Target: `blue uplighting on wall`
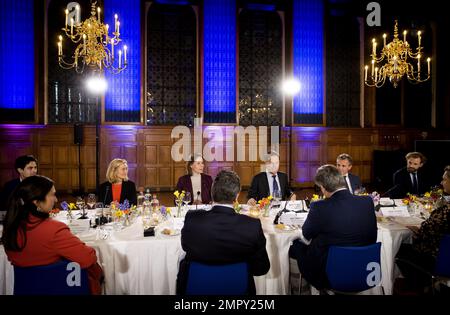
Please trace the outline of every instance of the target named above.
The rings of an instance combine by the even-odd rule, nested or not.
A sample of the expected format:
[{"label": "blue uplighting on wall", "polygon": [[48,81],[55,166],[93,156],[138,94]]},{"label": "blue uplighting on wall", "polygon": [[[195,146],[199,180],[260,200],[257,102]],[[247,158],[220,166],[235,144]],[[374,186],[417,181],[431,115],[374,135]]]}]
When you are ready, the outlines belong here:
[{"label": "blue uplighting on wall", "polygon": [[34,0],[18,0],[16,1],[0,1],[0,30],[1,30],[0,43],[0,121],[6,121],[11,120],[22,121],[34,119],[35,92],[34,93],[35,73],[34,24]]},{"label": "blue uplighting on wall", "polygon": [[236,2],[227,0],[204,0],[204,19],[204,115],[204,123],[236,123]]},{"label": "blue uplighting on wall", "polygon": [[293,11],[293,67],[294,77],[300,81],[301,86],[301,90],[294,98],[294,123],[301,124],[323,124],[323,95],[324,89],[323,85],[324,75],[323,63],[324,49],[324,20],[323,16],[324,12],[323,4],[322,0],[294,0]]},{"label": "blue uplighting on wall", "polygon": [[106,71],[106,78],[108,82],[108,88],[105,99],[105,121],[124,122],[140,122],[140,79],[141,75],[140,70],[140,39],[141,35],[140,28],[140,0],[104,0],[105,16],[105,23],[110,24],[110,31],[113,31],[114,21],[114,14],[117,14],[120,22],[120,37],[122,41],[119,45],[115,47],[115,57],[118,58],[118,51],[123,49],[124,44],[128,47],[128,65],[126,69],[118,74],[112,74]]}]

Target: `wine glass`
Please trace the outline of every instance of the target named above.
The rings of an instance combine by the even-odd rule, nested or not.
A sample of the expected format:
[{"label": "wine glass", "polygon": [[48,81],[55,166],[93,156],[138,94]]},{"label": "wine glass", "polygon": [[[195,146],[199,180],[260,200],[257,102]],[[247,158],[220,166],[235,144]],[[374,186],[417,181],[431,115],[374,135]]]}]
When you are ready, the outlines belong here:
[{"label": "wine glass", "polygon": [[191,201],[191,196],[190,192],[185,192],[185,195],[183,196],[183,200],[182,200],[185,206],[187,206]]},{"label": "wine glass", "polygon": [[92,193],[90,195],[89,193],[87,200],[87,204],[89,208],[89,209],[93,209],[95,205],[97,200],[96,199],[96,195]]},{"label": "wine glass", "polygon": [[78,209],[82,211],[82,216],[79,218],[86,218],[85,207],[85,203],[84,199],[80,196],[76,198],[76,205]]}]

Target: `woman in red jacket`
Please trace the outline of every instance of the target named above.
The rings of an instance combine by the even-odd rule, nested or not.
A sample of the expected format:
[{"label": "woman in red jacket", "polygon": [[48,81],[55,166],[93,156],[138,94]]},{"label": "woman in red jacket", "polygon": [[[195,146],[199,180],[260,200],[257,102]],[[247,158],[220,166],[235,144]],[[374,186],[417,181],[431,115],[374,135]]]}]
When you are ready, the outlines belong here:
[{"label": "woman in red jacket", "polygon": [[8,202],[7,213],[5,219],[2,240],[7,256],[13,265],[25,267],[48,265],[64,259],[78,263],[81,268],[87,268],[90,290],[92,294],[101,294],[101,281],[103,274],[101,267],[97,263],[97,257],[94,249],[87,246],[71,233],[67,225],[61,222],[49,218],[49,213],[57,201],[56,192],[53,181],[43,176],[32,176],[23,180],[14,191]]}]

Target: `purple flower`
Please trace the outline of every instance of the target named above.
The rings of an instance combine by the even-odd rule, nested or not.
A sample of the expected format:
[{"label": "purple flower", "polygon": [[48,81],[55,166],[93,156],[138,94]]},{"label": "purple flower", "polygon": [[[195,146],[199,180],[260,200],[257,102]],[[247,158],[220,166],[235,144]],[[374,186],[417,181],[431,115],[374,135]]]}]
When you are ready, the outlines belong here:
[{"label": "purple flower", "polygon": [[166,207],[165,206],[161,206],[160,210],[162,215],[165,216],[167,215]]},{"label": "purple flower", "polygon": [[69,209],[69,205],[66,201],[62,201],[64,202],[60,202],[62,203],[60,204],[62,209],[66,211]]},{"label": "purple flower", "polygon": [[130,204],[128,200],[126,198],[122,204],[119,204],[119,209],[123,211],[128,209],[130,208]]}]

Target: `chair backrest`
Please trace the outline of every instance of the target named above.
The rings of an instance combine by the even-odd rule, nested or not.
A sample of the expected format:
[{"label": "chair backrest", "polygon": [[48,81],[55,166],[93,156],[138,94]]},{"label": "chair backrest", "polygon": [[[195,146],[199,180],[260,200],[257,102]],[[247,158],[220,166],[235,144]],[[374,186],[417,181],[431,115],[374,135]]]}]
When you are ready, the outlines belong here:
[{"label": "chair backrest", "polygon": [[435,275],[439,276],[450,277],[450,234],[446,234],[448,235],[444,235],[440,243],[439,251],[437,256],[435,268]]},{"label": "chair backrest", "polygon": [[211,265],[195,262],[190,262],[186,291],[186,295],[243,295],[248,293],[248,280],[249,276],[248,271],[248,264],[245,262],[221,265]]},{"label": "chair backrest", "polygon": [[86,295],[90,294],[88,282],[88,277],[86,269],[81,269],[79,264],[65,260],[48,265],[28,267],[22,267],[14,266],[14,295]]},{"label": "chair backrest", "polygon": [[381,274],[380,255],[381,243],[379,242],[372,245],[366,246],[351,247],[337,246],[331,246],[329,249],[326,267],[326,272],[330,285],[330,289],[343,292],[359,292],[367,290],[376,286],[381,282]]}]

